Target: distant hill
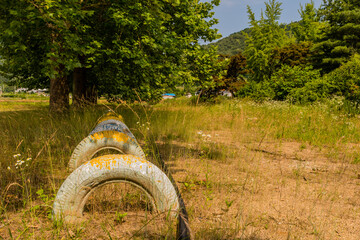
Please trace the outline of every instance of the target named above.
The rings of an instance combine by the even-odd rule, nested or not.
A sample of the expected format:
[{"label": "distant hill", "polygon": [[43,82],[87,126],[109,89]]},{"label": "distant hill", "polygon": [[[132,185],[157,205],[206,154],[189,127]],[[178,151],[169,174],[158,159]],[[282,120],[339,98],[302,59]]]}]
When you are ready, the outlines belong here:
[{"label": "distant hill", "polygon": [[203,47],[207,48],[209,46],[218,46],[218,53],[221,54],[229,55],[231,56],[236,54],[240,51],[244,51],[246,45],[245,41],[245,37],[243,33],[249,33],[251,28],[247,28],[243,30],[232,34],[227,37],[223,38],[218,41],[217,42],[208,44]]},{"label": "distant hill", "polygon": [[[246,28],[246,29],[233,33],[227,37],[223,38],[218,41],[214,43],[210,43],[204,46],[206,48],[205,49],[212,45],[218,46],[218,53],[220,54],[229,55],[231,56],[236,54],[240,52],[238,51],[244,52],[244,50],[246,46],[245,40],[246,40],[244,33],[249,34],[250,32],[250,28]],[[280,26],[286,30],[288,34],[291,34],[292,28],[294,24],[297,24],[297,22],[291,22],[293,23],[285,24],[280,24]]]}]

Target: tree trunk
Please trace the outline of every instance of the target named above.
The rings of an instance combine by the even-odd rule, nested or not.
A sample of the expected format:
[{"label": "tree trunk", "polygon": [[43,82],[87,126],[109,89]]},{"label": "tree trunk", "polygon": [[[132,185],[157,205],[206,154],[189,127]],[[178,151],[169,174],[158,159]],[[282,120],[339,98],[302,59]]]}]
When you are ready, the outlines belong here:
[{"label": "tree trunk", "polygon": [[98,96],[97,91],[95,85],[91,86],[88,86],[86,90],[86,99],[90,104],[95,105],[97,104],[97,100]]},{"label": "tree trunk", "polygon": [[97,92],[95,86],[91,86],[88,81],[86,74],[86,68],[75,68],[73,74],[73,105],[76,107],[83,107],[87,105],[93,105],[97,104]]},{"label": "tree trunk", "polygon": [[59,74],[54,77],[55,78],[50,79],[50,112],[62,112],[68,109],[69,107],[69,86],[68,84],[67,77],[62,74],[64,72],[59,69],[61,71],[58,71]]},{"label": "tree trunk", "polygon": [[76,107],[82,107],[85,105],[87,105],[86,98],[86,81],[87,83],[86,74],[86,69],[84,68],[75,68],[73,74],[73,90],[72,94],[73,100],[73,105]]}]

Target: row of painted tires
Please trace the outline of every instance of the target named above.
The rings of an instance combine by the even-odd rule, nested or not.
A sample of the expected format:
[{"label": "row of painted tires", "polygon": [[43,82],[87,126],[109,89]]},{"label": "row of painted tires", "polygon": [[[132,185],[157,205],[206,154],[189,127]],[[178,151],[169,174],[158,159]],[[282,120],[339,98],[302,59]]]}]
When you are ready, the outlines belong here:
[{"label": "row of painted tires", "polygon": [[[129,129],[123,122],[122,117],[109,112],[101,118],[94,129],[87,138],[81,141],[75,149],[69,161],[69,168],[72,172],[63,183],[58,192],[53,207],[53,215],[56,220],[62,219],[66,222],[74,222],[82,217],[83,209],[87,199],[94,190],[106,184],[121,182],[127,182],[143,190],[148,196],[152,203],[154,208],[161,212],[166,212],[170,211],[172,216],[177,216],[179,209],[179,200],[177,192],[174,186],[165,173],[156,166],[145,159],[145,154]],[[92,159],[94,155],[104,149],[114,149],[122,154],[108,155],[102,156]]]}]

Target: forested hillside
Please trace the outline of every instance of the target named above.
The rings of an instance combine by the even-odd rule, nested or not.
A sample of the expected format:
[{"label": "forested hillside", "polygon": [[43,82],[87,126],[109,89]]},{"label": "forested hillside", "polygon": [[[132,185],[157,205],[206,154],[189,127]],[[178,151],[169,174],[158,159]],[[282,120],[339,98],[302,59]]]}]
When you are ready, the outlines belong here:
[{"label": "forested hillside", "polygon": [[219,41],[205,45],[205,49],[209,48],[211,46],[217,46],[218,48],[218,53],[221,54],[225,55],[229,55],[231,56],[236,54],[240,51],[242,52],[244,51],[246,46],[244,33],[249,33],[251,29],[247,28],[246,29],[233,33],[230,35],[219,40]]},{"label": "forested hillside", "polygon": [[[250,28],[246,28],[242,30],[234,33],[233,33],[228,36],[221,39],[215,42],[210,43],[204,46],[205,49],[211,49],[209,48],[216,45],[217,49],[218,54],[227,55],[232,56],[244,51],[246,47],[246,34],[250,34],[251,30]],[[298,23],[294,22],[293,23],[285,24],[281,24],[280,26],[286,29],[287,33],[288,34],[292,34],[292,27],[296,25]]]}]

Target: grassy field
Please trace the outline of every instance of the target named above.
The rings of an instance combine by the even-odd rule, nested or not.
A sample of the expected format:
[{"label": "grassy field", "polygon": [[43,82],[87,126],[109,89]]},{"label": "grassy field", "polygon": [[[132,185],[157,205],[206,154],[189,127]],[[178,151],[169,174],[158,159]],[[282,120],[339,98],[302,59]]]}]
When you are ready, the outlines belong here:
[{"label": "grassy field", "polygon": [[344,110],[341,101],[332,101],[326,104],[317,104],[309,106],[294,106],[287,103],[269,102],[260,104],[243,100],[231,100],[215,105],[192,106],[187,99],[168,100],[154,106],[140,105],[125,106],[101,105],[83,111],[73,110],[63,115],[52,115],[48,113],[46,99],[0,99],[0,177],[0,239],[175,239],[176,225],[164,216],[153,212],[145,195],[128,184],[112,184],[100,189],[93,194],[85,206],[84,221],[76,225],[65,225],[51,220],[52,203],[59,187],[69,174],[67,166],[71,153],[79,142],[91,132],[97,119],[110,108],[121,114],[147,154],[147,159],[155,163],[160,158],[166,162],[183,195],[189,214],[190,225],[194,239],[358,239],[360,230],[360,116]]}]

